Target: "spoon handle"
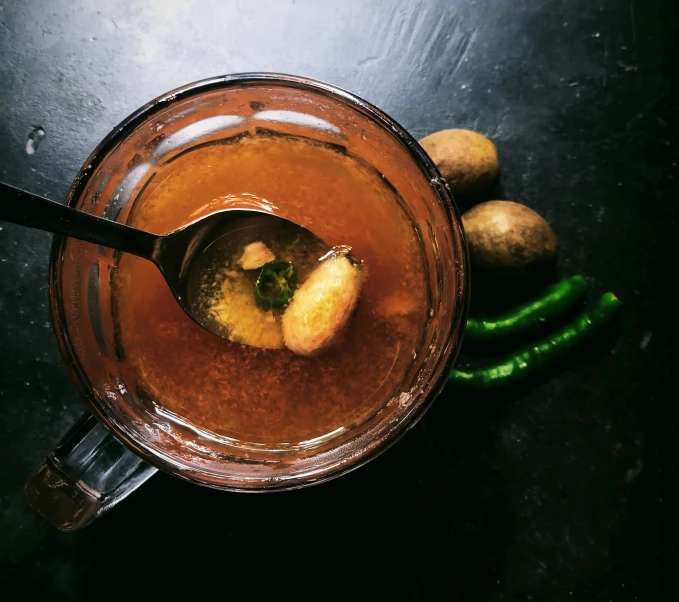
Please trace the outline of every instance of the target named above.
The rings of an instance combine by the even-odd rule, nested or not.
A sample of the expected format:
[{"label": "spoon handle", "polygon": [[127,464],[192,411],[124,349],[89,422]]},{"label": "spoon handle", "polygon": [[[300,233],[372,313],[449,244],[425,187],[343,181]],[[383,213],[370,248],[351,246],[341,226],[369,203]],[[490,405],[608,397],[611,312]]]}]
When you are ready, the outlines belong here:
[{"label": "spoon handle", "polygon": [[113,221],[86,213],[18,189],[7,184],[0,183],[0,220],[76,238],[85,241],[124,251],[153,261],[155,252],[161,237],[117,223]]}]

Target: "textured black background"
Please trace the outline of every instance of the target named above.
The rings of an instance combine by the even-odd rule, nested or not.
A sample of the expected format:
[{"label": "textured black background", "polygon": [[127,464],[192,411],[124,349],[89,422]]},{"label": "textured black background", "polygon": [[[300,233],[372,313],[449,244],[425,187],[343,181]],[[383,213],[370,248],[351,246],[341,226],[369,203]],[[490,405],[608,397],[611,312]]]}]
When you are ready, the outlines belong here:
[{"label": "textured black background", "polygon": [[[267,495],[228,494],[202,489],[160,474],[94,526],[76,534],[55,533],[28,509],[21,494],[25,478],[84,408],[62,365],[49,321],[46,287],[49,235],[3,224],[0,230],[0,596],[4,600],[81,600],[127,596],[137,587],[167,594],[210,584],[218,596],[280,596],[279,592],[392,600],[676,600],[678,427],[673,415],[677,363],[676,242],[678,187],[676,76],[679,64],[677,0],[343,0],[175,1],[0,0],[0,179],[61,201],[76,171],[99,140],[126,115],[159,93],[203,77],[241,71],[281,71],[319,78],[351,90],[383,108],[418,138],[438,129],[464,126],[489,135],[500,149],[504,196],[535,208],[549,220],[561,241],[561,273],[587,275],[595,295],[612,288],[626,303],[619,330],[605,346],[559,373],[512,394],[478,398],[446,391],[422,422],[398,445],[369,466],[329,484],[294,493]],[[28,136],[35,126],[46,132],[34,155],[26,152]]]}]

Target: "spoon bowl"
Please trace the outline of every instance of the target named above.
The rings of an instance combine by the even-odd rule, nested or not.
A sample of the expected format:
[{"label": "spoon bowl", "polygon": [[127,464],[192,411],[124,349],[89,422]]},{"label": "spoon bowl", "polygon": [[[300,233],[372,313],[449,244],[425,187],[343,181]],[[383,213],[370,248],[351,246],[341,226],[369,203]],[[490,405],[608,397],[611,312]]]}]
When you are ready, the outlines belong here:
[{"label": "spoon bowl", "polygon": [[[230,322],[223,317],[218,321],[210,309],[214,288],[213,284],[219,281],[219,273],[235,267],[233,258],[240,256],[245,245],[260,241],[284,248],[301,243],[306,250],[307,260],[314,261],[328,252],[330,247],[308,230],[292,222],[263,210],[243,209],[227,209],[204,217],[162,237],[153,258],[183,310],[200,325],[221,337],[252,346],[267,348],[278,348],[260,337],[237,334],[235,321],[238,316],[231,313]],[[254,298],[254,281],[260,270],[244,270],[237,268]],[[250,313],[243,318],[262,320],[268,316],[253,304],[243,307],[239,311]]]}]

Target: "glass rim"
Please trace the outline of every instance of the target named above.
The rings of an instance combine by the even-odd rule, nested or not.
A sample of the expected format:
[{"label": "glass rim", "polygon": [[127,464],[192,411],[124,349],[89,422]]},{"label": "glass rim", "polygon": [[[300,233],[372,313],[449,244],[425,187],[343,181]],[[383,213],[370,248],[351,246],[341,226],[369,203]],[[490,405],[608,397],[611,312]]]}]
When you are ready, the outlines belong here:
[{"label": "glass rim", "polygon": [[[154,115],[178,102],[213,91],[246,85],[284,85],[291,88],[307,89],[346,102],[353,108],[384,127],[400,142],[416,165],[427,177],[447,215],[450,227],[458,235],[461,267],[455,295],[456,311],[443,341],[449,346],[456,334],[461,340],[467,316],[470,282],[468,250],[464,238],[461,218],[448,185],[433,162],[419,144],[399,123],[375,106],[350,92],[326,82],[298,76],[269,72],[246,72],[208,78],[190,83],[160,95],[133,112],[109,132],[85,161],[75,178],[65,198],[65,204],[74,207],[84,193],[91,177],[105,160],[107,154],[139,126],[151,120]],[[440,375],[430,386],[429,393],[413,407],[409,413],[400,418],[393,432],[373,446],[366,446],[357,454],[358,458],[337,470],[320,470],[321,474],[310,479],[291,483],[284,480],[273,486],[269,483],[258,487],[236,487],[202,479],[193,470],[189,474],[136,439],[106,413],[93,393],[91,382],[78,360],[66,331],[65,310],[59,282],[59,263],[67,237],[55,234],[52,244],[49,263],[49,291],[52,322],[60,351],[70,377],[98,420],[118,438],[123,444],[150,464],[182,479],[202,485],[234,491],[270,491],[295,489],[337,478],[365,464],[387,450],[418,422],[441,392],[447,382],[448,374],[459,353],[459,344],[449,352]]]}]

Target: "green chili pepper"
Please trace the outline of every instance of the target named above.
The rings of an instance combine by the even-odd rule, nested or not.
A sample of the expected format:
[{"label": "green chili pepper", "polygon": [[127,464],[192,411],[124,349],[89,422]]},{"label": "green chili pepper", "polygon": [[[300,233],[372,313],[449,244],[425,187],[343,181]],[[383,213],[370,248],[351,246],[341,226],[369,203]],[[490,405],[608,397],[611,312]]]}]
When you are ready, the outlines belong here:
[{"label": "green chili pepper", "polygon": [[261,307],[268,309],[272,307],[279,307],[289,302],[292,298],[297,286],[297,281],[296,272],[293,265],[287,262],[278,262],[274,261],[266,264],[262,268],[255,285],[255,296],[257,304]]},{"label": "green chili pepper", "polygon": [[452,382],[472,389],[491,389],[515,383],[575,351],[609,325],[617,314],[622,302],[612,293],[605,293],[591,312],[584,312],[572,322],[550,336],[538,341],[504,362],[491,367],[471,371],[454,369],[448,377]]},{"label": "green chili pepper", "polygon": [[508,313],[489,319],[478,319],[470,318],[467,322],[465,341],[478,342],[484,342],[511,336],[521,335],[538,330],[545,324],[563,316],[584,298],[587,288],[587,283],[584,277],[577,275],[549,287],[542,297],[515,308]]}]

